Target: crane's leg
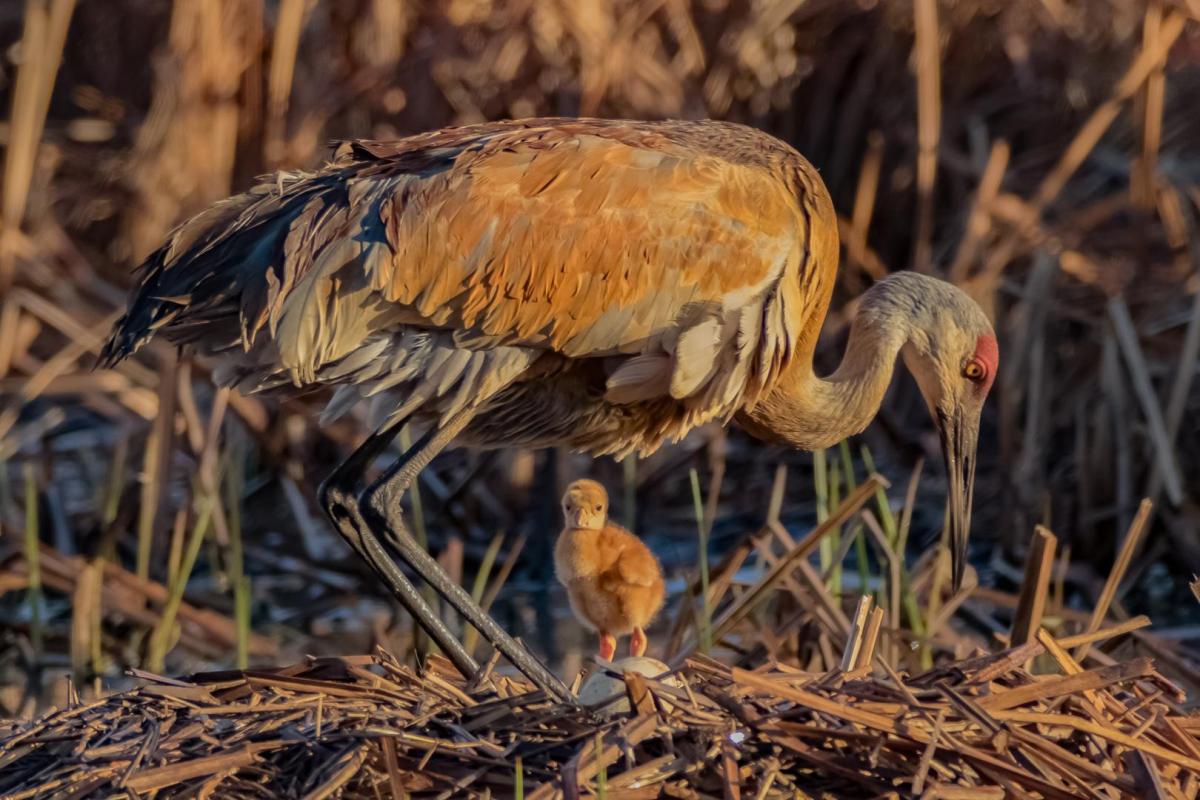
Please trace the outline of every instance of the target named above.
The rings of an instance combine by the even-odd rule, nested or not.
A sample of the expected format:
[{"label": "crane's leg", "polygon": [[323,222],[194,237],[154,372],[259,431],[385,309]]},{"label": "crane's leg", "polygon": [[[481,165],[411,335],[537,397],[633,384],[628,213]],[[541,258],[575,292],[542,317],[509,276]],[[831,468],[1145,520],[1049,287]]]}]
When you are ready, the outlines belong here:
[{"label": "crane's leg", "polygon": [[[536,685],[551,697],[568,702],[575,701],[570,691],[552,672],[523,645],[518,642],[485,613],[464,589],[454,582],[409,532],[404,519],[400,500],[422,469],[468,425],[476,413],[476,409],[468,408],[459,412],[438,427],[431,430],[407,452],[359,495],[358,504],[368,515],[378,518],[400,556],[415,571],[469,623],[504,656]],[[361,532],[367,551],[380,547],[369,527]]]},{"label": "crane's leg", "polygon": [[495,623],[413,538],[404,522],[400,500],[420,471],[468,425],[475,412],[465,411],[425,435],[370,486],[363,489],[361,481],[371,460],[384,451],[406,419],[396,422],[375,433],[333,471],[320,488],[320,502],[343,537],[362,556],[465,677],[479,671],[475,661],[386,552],[367,519],[372,518],[404,561],[523,673],[550,697],[574,703],[570,690],[531,653]]},{"label": "crane's leg", "polygon": [[372,459],[382,453],[406,420],[387,426],[371,436],[333,471],[319,489],[320,502],[334,525],[356,552],[367,562],[419,624],[465,676],[473,676],[478,670],[477,664],[409,579],[387,555],[363,518],[358,500],[362,478]]}]

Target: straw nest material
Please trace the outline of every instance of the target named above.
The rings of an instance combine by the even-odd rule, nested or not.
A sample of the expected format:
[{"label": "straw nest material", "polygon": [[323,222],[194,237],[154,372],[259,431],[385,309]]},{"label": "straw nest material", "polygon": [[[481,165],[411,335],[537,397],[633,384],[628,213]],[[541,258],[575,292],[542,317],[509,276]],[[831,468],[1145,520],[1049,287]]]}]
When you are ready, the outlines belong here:
[{"label": "straw nest material", "polygon": [[[317,659],[275,670],[200,674],[181,680],[140,673],[141,687],[0,728],[0,790],[5,798],[121,796],[196,797],[577,796],[588,793],[612,797],[923,797],[960,798],[1193,797],[1200,782],[1200,716],[1181,712],[1182,693],[1144,657],[1085,671],[1045,631],[1031,644],[967,659],[915,676],[900,676],[876,658],[876,668],[813,674],[773,663],[752,671],[730,668],[700,655],[687,661],[669,683],[629,672],[624,679],[630,712],[603,719],[597,709],[554,704],[520,680],[485,671],[468,682],[437,656],[419,673],[382,650],[371,656]],[[1033,676],[1027,665],[1044,652],[1061,674]]]}]

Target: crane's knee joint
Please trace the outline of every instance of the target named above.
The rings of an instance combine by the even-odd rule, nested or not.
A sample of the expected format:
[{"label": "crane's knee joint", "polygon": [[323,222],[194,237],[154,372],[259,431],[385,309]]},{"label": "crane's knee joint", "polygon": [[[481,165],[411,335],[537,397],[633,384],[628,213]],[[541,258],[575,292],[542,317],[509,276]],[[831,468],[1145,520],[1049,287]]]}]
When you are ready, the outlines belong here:
[{"label": "crane's knee joint", "polygon": [[340,486],[325,480],[318,489],[318,501],[332,521],[336,523],[341,519],[352,516],[352,509],[356,504],[356,499],[352,493],[346,491]]},{"label": "crane's knee joint", "polygon": [[386,522],[393,523],[403,514],[398,500],[394,500],[388,486],[369,486],[358,495],[357,500],[359,507],[367,510],[378,518]]}]

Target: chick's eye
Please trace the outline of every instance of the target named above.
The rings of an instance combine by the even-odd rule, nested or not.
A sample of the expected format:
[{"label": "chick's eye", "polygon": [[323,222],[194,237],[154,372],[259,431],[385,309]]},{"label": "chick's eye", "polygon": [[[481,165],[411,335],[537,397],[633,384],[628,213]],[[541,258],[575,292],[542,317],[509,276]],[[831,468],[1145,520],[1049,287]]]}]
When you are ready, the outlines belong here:
[{"label": "chick's eye", "polygon": [[976,382],[982,381],[985,377],[987,372],[985,367],[981,362],[976,359],[972,359],[966,363],[963,369],[963,373],[964,377]]},{"label": "chick's eye", "polygon": [[594,506],[594,510],[598,512],[602,509],[602,506],[598,504]]}]

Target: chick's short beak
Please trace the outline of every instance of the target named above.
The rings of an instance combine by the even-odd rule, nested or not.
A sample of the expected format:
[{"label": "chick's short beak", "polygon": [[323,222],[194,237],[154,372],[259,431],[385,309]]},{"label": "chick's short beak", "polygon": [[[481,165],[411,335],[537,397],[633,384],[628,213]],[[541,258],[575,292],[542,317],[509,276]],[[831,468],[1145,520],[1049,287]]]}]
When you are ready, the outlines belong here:
[{"label": "chick's short beak", "polygon": [[976,452],[979,426],[978,418],[972,419],[960,411],[948,414],[938,413],[939,430],[947,477],[948,487],[946,519],[949,530],[952,561],[952,589],[957,592],[961,587],[965,571],[972,510]]}]

